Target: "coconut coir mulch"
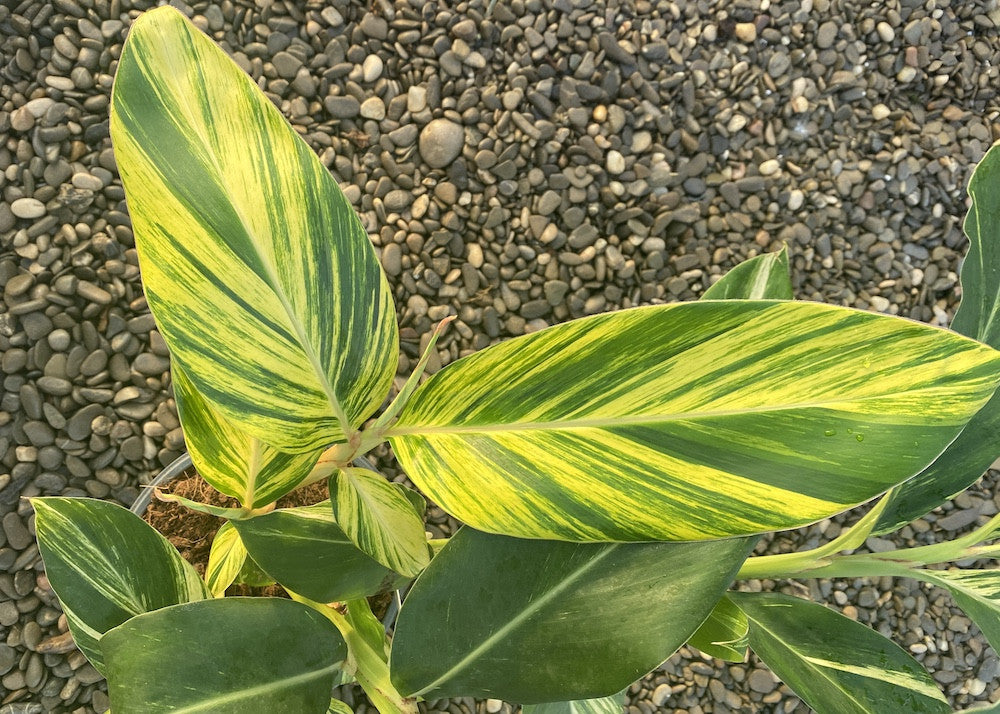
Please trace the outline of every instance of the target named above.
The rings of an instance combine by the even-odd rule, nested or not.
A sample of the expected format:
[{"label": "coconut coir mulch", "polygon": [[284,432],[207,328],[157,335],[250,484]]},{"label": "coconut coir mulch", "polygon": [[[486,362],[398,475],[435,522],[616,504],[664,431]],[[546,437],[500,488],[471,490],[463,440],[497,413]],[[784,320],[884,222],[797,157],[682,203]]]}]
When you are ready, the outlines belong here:
[{"label": "coconut coir mulch", "polygon": [[[193,511],[176,502],[160,500],[154,497],[142,517],[166,538],[195,569],[200,576],[204,577],[213,540],[223,521],[217,517]],[[194,501],[227,508],[237,508],[241,505],[237,500],[220,493],[195,472],[191,470],[160,488],[161,492],[168,492]],[[312,505],[328,498],[327,484],[322,481],[292,492],[278,501],[277,508],[285,508]],[[225,591],[227,595],[247,595],[288,597],[283,588],[277,585],[258,587],[235,584]]]}]

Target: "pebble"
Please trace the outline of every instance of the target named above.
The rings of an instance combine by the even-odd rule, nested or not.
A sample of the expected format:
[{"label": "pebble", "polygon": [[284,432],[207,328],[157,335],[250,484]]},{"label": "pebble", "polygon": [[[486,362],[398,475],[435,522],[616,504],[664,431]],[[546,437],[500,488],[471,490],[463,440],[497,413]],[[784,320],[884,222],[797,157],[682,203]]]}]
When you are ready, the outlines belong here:
[{"label": "pebble", "polygon": [[366,82],[373,82],[379,78],[382,74],[384,66],[381,58],[377,55],[368,55],[363,62],[362,70],[363,80]]},{"label": "pebble", "polygon": [[421,156],[426,163],[433,168],[442,168],[448,165],[458,157],[461,152],[464,142],[464,133],[462,127],[447,119],[435,119],[428,123],[420,133],[419,140],[419,149]]},{"label": "pebble", "polygon": [[34,219],[42,217],[46,214],[46,209],[44,203],[34,198],[28,197],[13,200],[9,207],[14,216],[23,219]]}]

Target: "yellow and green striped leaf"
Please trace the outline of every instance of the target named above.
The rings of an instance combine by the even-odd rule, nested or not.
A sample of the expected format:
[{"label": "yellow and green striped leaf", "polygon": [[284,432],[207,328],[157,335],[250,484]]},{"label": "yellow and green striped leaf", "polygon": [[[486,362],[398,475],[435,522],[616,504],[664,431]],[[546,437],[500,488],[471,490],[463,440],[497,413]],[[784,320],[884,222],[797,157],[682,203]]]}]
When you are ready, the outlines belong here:
[{"label": "yellow and green striped leaf", "polygon": [[247,558],[247,552],[237,532],[230,521],[226,521],[218,530],[213,540],[205,573],[205,580],[209,589],[215,597],[222,597],[227,589],[236,579],[242,569]]},{"label": "yellow and green striped leaf", "polygon": [[766,253],[742,262],[732,269],[701,296],[701,300],[732,299],[771,299],[790,300],[794,296],[789,276],[789,265],[787,247],[783,246],[778,253]]},{"label": "yellow and green striped leaf", "polygon": [[364,468],[351,467],[334,472],[330,478],[329,489],[334,519],[351,541],[363,552],[389,569],[408,577],[415,577],[429,562],[430,556],[422,520],[402,485],[390,482],[380,474]]},{"label": "yellow and green striped leaf", "polygon": [[317,602],[347,601],[398,588],[409,580],[385,567],[357,548],[334,520],[330,502],[325,501],[312,506],[278,510],[246,520],[232,521],[253,562],[276,581],[291,590]]},{"label": "yellow and green striped leaf", "polygon": [[991,395],[1000,379],[1000,353],[967,338],[907,320],[815,303],[728,300],[648,307],[581,319],[508,341],[452,363],[420,385],[386,435],[414,484],[441,507],[475,528],[530,538],[619,541],[706,539],[789,528],[816,521],[865,501],[912,476],[938,455]]},{"label": "yellow and green striped leaf", "polygon": [[594,699],[579,700],[523,706],[520,714],[623,714],[625,699],[625,692],[621,692],[616,695]]},{"label": "yellow and green striped leaf", "polygon": [[884,714],[888,712],[905,712],[909,714],[944,714],[952,710],[930,675],[903,649],[877,632],[822,605],[778,593],[734,593],[730,596],[746,614],[750,622],[749,639],[750,647],[771,670],[819,714]]},{"label": "yellow and green striped leaf", "polygon": [[198,473],[217,490],[240,501],[246,508],[258,508],[275,501],[292,490],[308,476],[322,453],[322,449],[293,454],[280,451],[251,436],[225,417],[199,394],[183,369],[175,363],[172,368],[174,394],[185,437],[185,443]]},{"label": "yellow and green striped leaf", "polygon": [[728,596],[724,596],[717,604],[709,616],[692,636],[688,643],[707,655],[731,662],[741,662],[745,661],[748,644],[749,623],[746,615]]},{"label": "yellow and green striped leaf", "polygon": [[172,7],[161,7],[143,14],[132,26],[120,58],[112,96],[111,135],[133,225],[147,299],[175,362],[181,365],[199,393],[242,430],[284,451],[309,451],[343,439],[383,402],[396,368],[398,334],[390,291],[363,226],[327,170],[259,89],[218,47]]},{"label": "yellow and green striped leaf", "polygon": [[355,714],[355,712],[344,702],[340,700],[331,699],[328,707],[327,714]]},{"label": "yellow and green striped leaf", "polygon": [[173,606],[141,615],[108,632],[99,642],[108,664],[108,689],[112,711],[151,714],[183,713],[242,714],[249,712],[292,712],[304,714],[326,714],[335,675],[348,653],[341,634],[326,618],[303,604],[280,598],[225,598]]},{"label": "yellow and green striped leaf", "polygon": [[948,571],[930,570],[919,570],[914,572],[914,577],[947,589],[952,595],[957,605],[974,621],[995,651],[1000,652],[1000,569],[970,570],[953,569]]},{"label": "yellow and green striped leaf", "polygon": [[115,504],[94,499],[46,497],[32,499],[38,544],[49,581],[63,607],[74,641],[99,672],[106,674],[105,661],[97,644],[102,635],[137,615],[169,606],[209,598],[210,594],[192,566],[184,560],[171,544],[138,516]]},{"label": "yellow and green striped leaf", "polygon": [[755,537],[688,543],[576,543],[521,539],[484,533],[465,527],[457,532],[418,578],[403,603],[394,632],[390,657],[391,682],[402,694],[432,699],[456,696],[490,697],[527,704],[599,698],[614,695],[663,662],[692,635],[723,593],[756,541]]}]

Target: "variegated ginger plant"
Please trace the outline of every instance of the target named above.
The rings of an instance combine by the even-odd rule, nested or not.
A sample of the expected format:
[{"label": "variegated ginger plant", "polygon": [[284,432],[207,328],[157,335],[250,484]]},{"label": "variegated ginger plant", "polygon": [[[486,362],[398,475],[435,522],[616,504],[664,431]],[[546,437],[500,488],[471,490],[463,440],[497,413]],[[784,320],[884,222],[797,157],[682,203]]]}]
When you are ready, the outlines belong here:
[{"label": "variegated ginger plant", "polygon": [[[209,484],[243,504],[234,510],[183,502],[223,518],[205,583],[163,538],[126,510],[90,499],[34,499],[40,550],[79,647],[107,678],[115,712],[344,712],[330,694],[332,683],[356,678],[381,712],[415,712],[417,700],[456,696],[500,697],[536,713],[621,711],[622,690],[688,642],[717,657],[741,660],[749,645],[815,709],[832,712],[948,711],[942,692],[907,653],[877,633],[816,604],[777,594],[726,593],[734,578],[898,574],[949,587],[996,648],[1000,642],[1000,577],[995,570],[929,571],[923,565],[999,553],[985,543],[1000,525],[995,519],[969,536],[921,549],[849,555],[870,533],[906,523],[972,483],[997,455],[998,319],[997,152],[986,157],[970,187],[976,205],[966,225],[974,244],[963,278],[965,302],[952,332],[885,315],[792,300],[786,253],[762,256],[736,268],[695,303],[651,306],[584,318],[502,343],[455,362],[419,384],[427,354],[393,402],[381,412],[396,371],[398,335],[391,291],[359,218],[319,160],[246,75],[176,10],[164,6],[137,19],[121,55],[112,98],[111,133],[131,215],[147,299],[171,353],[175,395],[193,463]],[[747,558],[761,533],[806,525],[889,492],[854,528],[814,552]],[[467,525],[447,542],[426,542],[421,495],[353,462],[386,441],[420,491]],[[220,597],[234,578],[251,566],[285,587],[295,600]],[[394,630],[388,636],[363,598],[414,580]],[[327,478],[331,499],[314,507],[272,510],[280,495]]]}]

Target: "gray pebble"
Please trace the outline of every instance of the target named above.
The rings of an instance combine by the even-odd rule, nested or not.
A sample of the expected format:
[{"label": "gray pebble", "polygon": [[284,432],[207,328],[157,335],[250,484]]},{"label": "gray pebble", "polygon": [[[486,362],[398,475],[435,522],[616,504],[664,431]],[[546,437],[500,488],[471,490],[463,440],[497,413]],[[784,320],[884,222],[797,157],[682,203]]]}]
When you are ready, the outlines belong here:
[{"label": "gray pebble", "polygon": [[464,131],[462,127],[449,120],[443,119],[434,119],[419,134],[419,149],[421,156],[428,165],[433,168],[443,168],[456,159],[461,152],[464,142]]},{"label": "gray pebble", "polygon": [[46,214],[46,209],[44,204],[40,201],[32,197],[27,197],[14,200],[10,205],[10,209],[14,216],[23,219],[34,219],[42,217]]},{"label": "gray pebble", "polygon": [[329,96],[324,101],[324,105],[327,110],[334,118],[341,119],[348,119],[358,116],[360,112],[360,104],[357,99],[352,96]]}]

